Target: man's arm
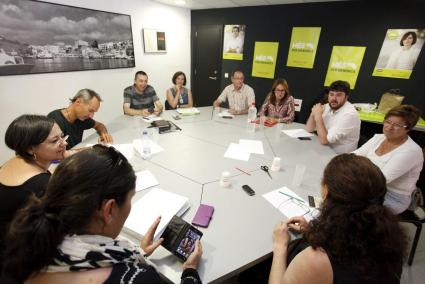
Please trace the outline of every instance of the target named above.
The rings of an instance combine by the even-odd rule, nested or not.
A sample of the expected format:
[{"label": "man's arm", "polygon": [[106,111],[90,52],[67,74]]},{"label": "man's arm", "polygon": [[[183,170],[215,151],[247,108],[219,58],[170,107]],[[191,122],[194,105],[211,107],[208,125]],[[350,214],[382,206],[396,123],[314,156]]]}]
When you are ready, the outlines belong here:
[{"label": "man's arm", "polygon": [[319,140],[321,144],[325,145],[329,144],[327,137],[328,132],[326,128],[322,117],[325,107],[319,103],[315,105],[314,105],[312,109],[312,116],[313,116],[316,129]]},{"label": "man's arm", "polygon": [[111,143],[113,142],[112,136],[108,133],[107,129],[104,124],[100,123],[101,122],[96,121],[94,127],[92,127],[96,130],[100,137],[99,136],[99,140],[100,142]]},{"label": "man's arm", "polygon": [[306,123],[306,131],[311,132],[315,131],[316,127],[316,123],[315,122],[313,113],[311,112],[309,117]]},{"label": "man's arm", "polygon": [[130,108],[130,104],[128,103],[124,103],[123,106],[123,110],[125,115],[135,116],[138,115],[145,116],[149,116],[150,114],[148,110],[146,109],[136,109]]},{"label": "man's arm", "polygon": [[163,107],[161,102],[159,101],[161,100],[158,100],[154,102],[155,107],[154,112],[154,114],[158,115],[163,111]]}]

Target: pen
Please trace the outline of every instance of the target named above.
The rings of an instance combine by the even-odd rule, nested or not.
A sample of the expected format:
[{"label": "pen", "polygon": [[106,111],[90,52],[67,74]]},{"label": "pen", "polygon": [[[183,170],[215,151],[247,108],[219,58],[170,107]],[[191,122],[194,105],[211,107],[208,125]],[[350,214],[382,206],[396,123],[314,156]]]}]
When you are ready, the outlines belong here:
[{"label": "pen", "polygon": [[249,173],[242,170],[236,167],[234,168],[236,169],[247,175],[251,176],[251,174],[249,174]]},{"label": "pen", "polygon": [[292,198],[301,202],[305,203],[305,201],[301,199],[285,193],[280,191],[278,192],[288,197]]}]

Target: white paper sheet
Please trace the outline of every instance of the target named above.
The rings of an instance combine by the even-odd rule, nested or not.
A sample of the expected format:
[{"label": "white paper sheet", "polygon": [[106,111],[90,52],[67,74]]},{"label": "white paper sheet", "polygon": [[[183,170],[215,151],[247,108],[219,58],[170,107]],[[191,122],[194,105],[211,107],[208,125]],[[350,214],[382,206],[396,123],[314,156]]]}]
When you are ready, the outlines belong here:
[{"label": "white paper sheet", "polygon": [[110,145],[112,146],[118,150],[120,152],[129,160],[134,157],[135,151],[134,153],[134,148],[132,144],[114,144]]},{"label": "white paper sheet", "polygon": [[233,143],[231,143],[227,149],[224,155],[224,157],[232,159],[240,160],[244,161],[248,161],[250,157],[250,153],[243,147],[239,144]]},{"label": "white paper sheet", "polygon": [[256,140],[248,140],[240,139],[239,142],[239,144],[249,152],[255,154],[264,154],[264,150],[262,141]]},{"label": "white paper sheet", "polygon": [[161,216],[161,221],[154,235],[154,239],[158,239],[173,216],[178,215],[180,216],[190,207],[188,198],[180,195],[157,188],[153,188],[139,200],[133,204],[131,211],[124,225],[125,229],[130,230],[130,233],[134,233],[140,236],[144,236],[149,228],[158,217]]},{"label": "white paper sheet", "polygon": [[220,117],[227,116],[234,118],[235,116],[232,114],[227,111],[229,110],[225,110],[221,112],[217,115]]},{"label": "white paper sheet", "polygon": [[304,137],[311,137],[315,135],[311,133],[310,133],[303,129],[290,129],[286,130],[282,130],[283,133],[293,138]]},{"label": "white paper sheet", "polygon": [[155,121],[164,119],[163,118],[158,116],[154,114],[152,114],[146,117],[142,117],[142,120],[146,122],[150,122],[148,123]]},{"label": "white paper sheet", "polygon": [[176,110],[178,111],[177,112],[183,116],[189,115],[193,115],[200,114],[200,111],[196,108],[180,108]]},{"label": "white paper sheet", "polygon": [[265,194],[263,194],[263,198],[264,198],[269,202],[277,209],[288,218],[296,216],[304,216],[308,220],[312,219],[311,213],[317,210],[313,208],[309,207],[307,203],[293,191],[286,187],[283,187]]},{"label": "white paper sheet", "polygon": [[158,181],[152,173],[148,170],[144,170],[136,173],[137,180],[136,181],[136,191],[140,191],[148,188],[154,186],[159,185],[159,183]]},{"label": "white paper sheet", "polygon": [[[149,140],[151,149],[151,153],[152,155],[160,152],[164,150],[162,147],[155,142],[151,140]],[[142,140],[140,139],[136,139],[134,140],[133,141],[133,147],[138,151],[140,155],[143,155],[143,147]]]}]

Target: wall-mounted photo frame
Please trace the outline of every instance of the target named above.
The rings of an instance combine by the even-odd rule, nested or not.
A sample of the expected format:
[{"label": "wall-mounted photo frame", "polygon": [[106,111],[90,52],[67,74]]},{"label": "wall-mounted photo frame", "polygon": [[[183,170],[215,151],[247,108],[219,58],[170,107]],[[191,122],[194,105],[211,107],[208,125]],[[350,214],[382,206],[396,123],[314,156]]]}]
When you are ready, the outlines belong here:
[{"label": "wall-mounted photo frame", "polygon": [[121,14],[32,0],[0,0],[0,76],[13,75],[92,70],[122,68],[131,68],[135,66],[131,19],[130,15]]},{"label": "wall-mounted photo frame", "polygon": [[142,32],[144,34],[142,35],[144,42],[144,52],[147,53],[166,53],[166,41],[165,32],[156,30],[154,29],[148,29],[144,28]]}]

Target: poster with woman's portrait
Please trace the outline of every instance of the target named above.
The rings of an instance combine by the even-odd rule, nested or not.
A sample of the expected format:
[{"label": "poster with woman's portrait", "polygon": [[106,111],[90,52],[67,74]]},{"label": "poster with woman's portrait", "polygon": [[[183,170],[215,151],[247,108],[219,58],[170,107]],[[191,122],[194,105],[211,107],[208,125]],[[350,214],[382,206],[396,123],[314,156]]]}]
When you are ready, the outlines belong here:
[{"label": "poster with woman's portrait", "polygon": [[372,76],[389,77],[394,78],[409,79],[416,63],[418,57],[424,44],[425,36],[425,29],[388,29]]},{"label": "poster with woman's portrait", "polygon": [[246,25],[225,25],[224,29],[223,52],[223,59],[238,60],[243,60],[243,52],[244,40]]}]

